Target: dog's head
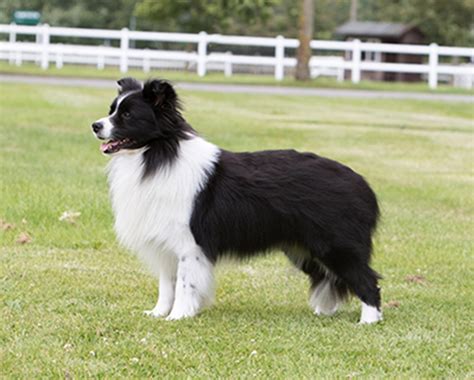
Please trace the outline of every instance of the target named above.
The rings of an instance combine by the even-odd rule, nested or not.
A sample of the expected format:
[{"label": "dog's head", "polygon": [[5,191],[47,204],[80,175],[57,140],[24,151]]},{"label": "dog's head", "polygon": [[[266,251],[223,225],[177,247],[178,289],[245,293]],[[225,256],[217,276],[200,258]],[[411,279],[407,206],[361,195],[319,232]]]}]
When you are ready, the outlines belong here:
[{"label": "dog's head", "polygon": [[169,82],[162,80],[149,80],[143,85],[138,81],[132,78],[123,78],[117,82],[119,88],[118,95],[111,104],[108,116],[101,118],[92,124],[92,131],[98,139],[107,141],[101,145],[101,149],[104,154],[114,154],[120,151],[133,150],[145,147],[158,140],[175,139],[185,132],[182,127],[190,128],[185,122],[180,113],[180,106],[177,94]]}]

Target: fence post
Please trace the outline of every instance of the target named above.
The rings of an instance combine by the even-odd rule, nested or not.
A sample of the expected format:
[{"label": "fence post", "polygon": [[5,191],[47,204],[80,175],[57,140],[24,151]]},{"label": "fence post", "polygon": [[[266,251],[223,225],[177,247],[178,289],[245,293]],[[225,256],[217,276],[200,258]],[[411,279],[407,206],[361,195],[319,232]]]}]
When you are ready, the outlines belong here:
[{"label": "fence post", "polygon": [[428,78],[429,86],[432,90],[433,89],[437,88],[438,76],[437,70],[438,62],[438,45],[435,43],[431,43],[429,46],[429,73]]},{"label": "fence post", "polygon": [[149,48],[145,48],[143,52],[144,56],[143,61],[143,70],[145,73],[149,73],[151,68],[151,62],[150,53],[148,49]]},{"label": "fence post", "polygon": [[9,41],[11,43],[15,43],[16,41],[16,25],[13,21],[11,24],[10,22],[10,26]]},{"label": "fence post", "polygon": [[56,68],[60,69],[63,68],[63,53],[61,44],[59,44],[58,49],[56,55]]},{"label": "fence post", "polygon": [[[16,24],[12,22],[10,25],[9,42],[10,44],[14,44],[16,41],[16,33],[15,28],[16,30]],[[10,51],[9,60],[9,64],[13,64],[15,60],[15,53],[12,51]]]},{"label": "fence post", "polygon": [[202,30],[199,34],[198,50],[197,65],[197,72],[198,76],[202,77],[206,75],[206,70],[207,48],[207,33],[203,31]]},{"label": "fence post", "polygon": [[337,69],[337,82],[343,82],[344,80],[344,69],[340,67],[338,68]]},{"label": "fence post", "polygon": [[352,70],[351,75],[353,84],[354,83],[358,83],[360,82],[361,74],[360,68],[361,56],[361,42],[359,39],[355,39],[354,41],[353,39],[352,54]]},{"label": "fence post", "polygon": [[120,59],[120,71],[125,74],[128,70],[128,59],[129,37],[129,32],[128,28],[122,28],[121,31],[121,35],[120,46],[121,50]]},{"label": "fence post", "polygon": [[231,77],[232,75],[232,60],[231,62],[232,57],[232,53],[229,51],[228,51],[224,54],[226,54],[225,62],[224,63],[224,73],[225,77]]},{"label": "fence post", "polygon": [[50,41],[49,30],[49,25],[45,23],[42,27],[41,36],[42,53],[41,54],[41,68],[44,70],[48,69],[49,65],[49,45]]},{"label": "fence post", "polygon": [[283,80],[284,76],[284,48],[285,50],[284,43],[284,37],[280,35],[279,34],[276,38],[275,47],[275,61],[276,59],[275,66],[275,80],[279,81]]},{"label": "fence post", "polygon": [[15,65],[17,66],[21,66],[22,64],[22,53],[19,49],[17,52],[16,50],[15,59]]},{"label": "fence post", "polygon": [[105,52],[103,48],[101,47],[99,47],[98,55],[97,60],[97,69],[99,70],[103,70],[105,66]]}]

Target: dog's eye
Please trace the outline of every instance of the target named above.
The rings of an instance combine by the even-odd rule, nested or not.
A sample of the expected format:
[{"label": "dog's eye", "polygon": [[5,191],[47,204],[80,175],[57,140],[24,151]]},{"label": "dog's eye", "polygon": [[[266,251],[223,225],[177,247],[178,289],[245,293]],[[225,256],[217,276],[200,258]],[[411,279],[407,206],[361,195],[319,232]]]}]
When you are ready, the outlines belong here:
[{"label": "dog's eye", "polygon": [[126,119],[129,119],[131,116],[132,115],[128,112],[124,112],[123,114],[122,112],[122,117]]}]

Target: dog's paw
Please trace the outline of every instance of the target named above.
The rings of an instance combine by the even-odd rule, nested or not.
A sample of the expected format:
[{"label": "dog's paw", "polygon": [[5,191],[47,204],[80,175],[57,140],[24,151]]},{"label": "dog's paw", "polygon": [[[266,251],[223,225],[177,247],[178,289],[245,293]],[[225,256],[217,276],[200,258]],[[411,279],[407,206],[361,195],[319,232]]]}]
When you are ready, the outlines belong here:
[{"label": "dog's paw", "polygon": [[383,320],[383,318],[381,310],[380,310],[375,307],[367,305],[364,302],[362,305],[362,310],[361,317],[359,323],[360,324],[371,324],[376,323]]},{"label": "dog's paw", "polygon": [[320,305],[316,306],[315,311],[314,309],[314,314],[318,316],[330,316],[334,315],[337,311],[339,306],[339,304],[336,304],[331,307],[325,307]]},{"label": "dog's paw", "polygon": [[158,318],[166,317],[170,312],[170,309],[168,308],[164,309],[166,308],[155,307],[154,309],[150,310],[146,310],[142,313],[144,313],[144,315],[153,317]]},{"label": "dog's paw", "polygon": [[173,321],[182,319],[186,318],[190,318],[193,317],[198,314],[198,309],[194,308],[186,308],[174,307],[171,312],[166,319],[168,321]]},{"label": "dog's paw", "polygon": [[166,321],[174,321],[183,319],[188,318],[194,317],[197,313],[191,312],[186,313],[174,312],[173,311],[166,317]]}]

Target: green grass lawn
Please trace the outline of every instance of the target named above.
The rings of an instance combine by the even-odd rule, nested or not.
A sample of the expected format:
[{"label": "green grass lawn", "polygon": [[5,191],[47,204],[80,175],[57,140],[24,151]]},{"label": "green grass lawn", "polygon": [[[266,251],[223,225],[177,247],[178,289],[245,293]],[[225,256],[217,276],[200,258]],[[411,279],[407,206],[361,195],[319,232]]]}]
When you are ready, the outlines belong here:
[{"label": "green grass lawn", "polygon": [[49,69],[45,70],[38,66],[31,63],[25,63],[21,66],[11,65],[4,61],[0,61],[0,74],[34,75],[68,77],[93,78],[98,78],[115,80],[125,75],[143,79],[147,79],[151,77],[164,77],[173,81],[180,81],[227,84],[306,87],[311,88],[327,88],[384,91],[418,92],[469,95],[474,95],[474,90],[454,87],[449,85],[439,84],[438,89],[431,90],[426,82],[409,83],[397,82],[362,81],[358,84],[354,84],[349,80],[337,82],[335,78],[327,77],[320,77],[307,82],[296,81],[288,75],[280,82],[276,81],[272,75],[236,74],[230,77],[226,77],[220,72],[209,72],[203,77],[199,77],[195,72],[189,71],[155,70],[146,74],[142,70],[132,69],[126,74],[121,74],[118,68],[108,67],[103,70],[99,70],[94,66],[65,65],[62,69],[57,69],[54,65],[50,65]]},{"label": "green grass lawn", "polygon": [[[187,118],[206,138],[230,150],[290,148],[318,153],[341,161],[364,175],[373,186],[381,201],[382,219],[375,241],[374,268],[383,275],[384,322],[369,326],[358,325],[360,303],[353,299],[332,318],[314,316],[307,305],[308,279],[292,268],[281,253],[236,265],[223,264],[217,271],[217,303],[195,319],[171,322],[144,317],[142,311],[155,305],[156,282],[133,256],[115,243],[104,168],[108,159],[99,154],[99,145],[90,132],[91,122],[105,115],[113,93],[107,90],[26,85],[0,84],[0,357],[0,378],[141,378],[380,378],[473,378],[473,212],[473,108],[468,105],[419,101],[309,98],[261,95],[183,92]],[[81,212],[74,225],[58,219],[64,211]]]}]

